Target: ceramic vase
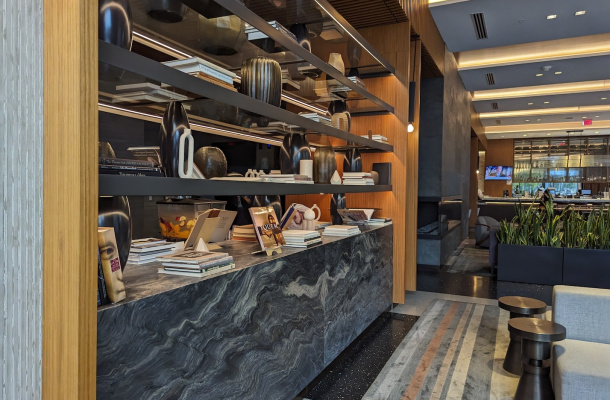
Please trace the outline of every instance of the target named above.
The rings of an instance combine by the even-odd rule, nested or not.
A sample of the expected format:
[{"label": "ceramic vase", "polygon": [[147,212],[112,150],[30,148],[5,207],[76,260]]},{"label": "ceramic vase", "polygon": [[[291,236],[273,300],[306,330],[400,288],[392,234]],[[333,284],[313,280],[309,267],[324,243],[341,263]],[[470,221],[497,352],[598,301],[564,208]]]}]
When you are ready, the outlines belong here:
[{"label": "ceramic vase", "polygon": [[331,123],[334,128],[349,132],[351,128],[351,115],[348,108],[346,101],[332,101],[329,105],[328,110],[331,115]]},{"label": "ceramic vase", "polygon": [[347,208],[346,203],[346,195],[342,193],[337,194],[333,194],[331,198],[331,206],[330,208],[332,224],[335,225],[342,225],[343,221],[340,215],[337,210],[339,209],[343,209]]},{"label": "ceramic vase", "polygon": [[[362,162],[360,150],[356,148],[350,147],[346,152],[344,156],[343,165],[343,172],[362,172]],[[348,142],[348,145],[353,145],[353,143]]]},{"label": "ceramic vase", "polygon": [[227,170],[227,161],[225,155],[219,148],[207,146],[197,150],[194,156],[194,162],[207,180],[215,177],[225,177]]},{"label": "ceramic vase", "polygon": [[[266,57],[255,57],[247,60],[242,64],[241,73],[241,93],[275,106],[279,107],[281,103],[281,93],[282,89],[281,74],[281,68],[278,62]],[[264,127],[268,125],[269,121],[269,117],[259,117],[257,122],[259,126]]]},{"label": "ceramic vase", "polygon": [[160,151],[162,166],[167,177],[179,177],[179,149],[180,137],[185,129],[190,129],[187,113],[180,102],[170,102],[167,107],[164,114],[160,129]]},{"label": "ceramic vase", "polygon": [[307,160],[311,159],[311,152],[308,141],[304,133],[290,133],[292,134],[285,135],[280,152],[280,166],[282,174],[299,174],[300,170],[300,160]]},{"label": "ceramic vase", "polygon": [[[328,63],[336,69],[342,74],[345,74],[345,66],[340,53],[331,53],[329,59]],[[330,88],[341,85],[336,79],[331,76],[327,75],[326,85]]]},{"label": "ceramic vase", "polygon": [[337,169],[335,153],[331,146],[321,146],[323,147],[318,147],[314,153],[313,174],[314,183],[330,184],[332,176]]},{"label": "ceramic vase", "polygon": [[198,35],[204,51],[210,54],[227,56],[236,54],[247,41],[247,36],[245,32],[245,22],[240,18],[234,15],[208,19],[199,15],[198,30]]},{"label": "ceramic vase", "polygon": [[121,267],[124,270],[130,250],[132,237],[132,232],[130,208],[127,196],[114,196],[112,197],[99,197],[98,206],[98,226],[103,227],[114,228]]},{"label": "ceramic vase", "polygon": [[[98,25],[98,38],[103,41],[120,47],[124,49],[130,50],[132,43],[133,25],[130,4],[129,0],[99,0]],[[99,79],[106,81],[119,81],[124,74],[124,70],[104,63],[100,63],[99,68]]]},{"label": "ceramic vase", "polygon": [[354,40],[350,38],[347,43],[347,55],[350,68],[346,76],[354,76],[359,77],[359,73],[358,68],[362,54],[362,47]]},{"label": "ceramic vase", "polygon": [[148,0],[148,15],[155,20],[166,23],[176,23],[182,21],[187,10],[187,8],[180,0]]},{"label": "ceramic vase", "polygon": [[311,42],[309,30],[305,24],[299,23],[300,24],[295,24],[290,27],[290,31],[295,35],[298,43],[304,48],[311,53]]}]

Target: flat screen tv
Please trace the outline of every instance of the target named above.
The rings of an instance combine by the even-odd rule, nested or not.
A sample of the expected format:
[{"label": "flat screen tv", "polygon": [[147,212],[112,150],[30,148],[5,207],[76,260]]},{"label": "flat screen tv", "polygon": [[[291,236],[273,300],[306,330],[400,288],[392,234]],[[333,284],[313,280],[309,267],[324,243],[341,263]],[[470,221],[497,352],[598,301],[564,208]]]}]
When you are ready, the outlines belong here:
[{"label": "flat screen tv", "polygon": [[505,166],[487,166],[485,172],[485,180],[512,180],[513,167]]}]

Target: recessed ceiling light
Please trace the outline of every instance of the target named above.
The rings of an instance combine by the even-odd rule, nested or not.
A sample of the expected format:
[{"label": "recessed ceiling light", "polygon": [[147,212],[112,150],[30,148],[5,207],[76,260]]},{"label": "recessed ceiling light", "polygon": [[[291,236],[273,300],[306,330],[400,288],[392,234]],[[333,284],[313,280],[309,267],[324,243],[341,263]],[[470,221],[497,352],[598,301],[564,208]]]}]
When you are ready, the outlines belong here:
[{"label": "recessed ceiling light", "polygon": [[544,104],[549,104],[550,102],[549,101],[545,101]]},{"label": "recessed ceiling light", "polygon": [[552,133],[547,133],[547,136],[550,136],[551,134]]},{"label": "recessed ceiling light", "polygon": [[525,120],[525,122],[530,122],[529,118],[528,120]]},{"label": "recessed ceiling light", "polygon": [[607,100],[607,98],[606,97],[602,97],[601,100]]},{"label": "recessed ceiling light", "polygon": [[599,118],[601,116],[595,116],[595,118]]},{"label": "recessed ceiling light", "polygon": [[599,131],[595,131],[596,134],[600,132]]},{"label": "recessed ceiling light", "polygon": [[575,12],[575,14],[573,15],[577,16],[584,15],[586,14],[586,10],[583,10]]},{"label": "recessed ceiling light", "polygon": [[554,75],[559,75],[563,73],[560,71],[558,71],[554,73],[556,74]]},{"label": "recessed ceiling light", "polygon": [[537,119],[537,121],[541,121],[541,119]]},{"label": "recessed ceiling light", "polygon": [[587,117],[585,116],[583,116],[582,119],[587,119]]},{"label": "recessed ceiling light", "polygon": [[548,20],[556,19],[557,17],[557,15],[548,15],[547,17],[547,21]]},{"label": "recessed ceiling light", "polygon": [[504,138],[506,136],[503,135],[500,137]]},{"label": "recessed ceiling light", "polygon": [[528,105],[532,105],[535,103],[531,102],[529,103],[528,104]]},{"label": "recessed ceiling light", "polygon": [[522,135],[525,137],[528,135],[526,134]]},{"label": "recessed ceiling light", "polygon": [[544,75],[541,73],[539,73],[535,75],[537,76],[535,77],[540,77]]}]

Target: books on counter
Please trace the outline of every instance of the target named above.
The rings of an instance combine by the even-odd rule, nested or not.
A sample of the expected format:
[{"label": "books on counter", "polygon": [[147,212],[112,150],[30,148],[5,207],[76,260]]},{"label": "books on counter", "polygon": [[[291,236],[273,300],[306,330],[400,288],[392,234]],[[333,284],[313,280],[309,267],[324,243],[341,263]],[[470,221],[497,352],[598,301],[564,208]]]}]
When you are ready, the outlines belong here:
[{"label": "books on counter", "polygon": [[367,226],[368,225],[375,226],[383,226],[392,224],[392,219],[390,218],[372,218],[366,221]]},{"label": "books on counter", "polygon": [[322,242],[321,237],[318,231],[294,230],[288,230],[283,232],[284,237],[285,241],[285,246],[289,247],[306,248],[313,246]]},{"label": "books on counter", "polygon": [[257,242],[257,237],[254,228],[253,224],[249,224],[251,225],[235,226],[233,228],[232,240],[239,241],[246,241]]},{"label": "books on counter", "polygon": [[332,225],[325,228],[323,232],[323,236],[347,237],[356,235],[360,233],[360,229],[356,226],[350,225]]},{"label": "books on counter", "polygon": [[234,258],[227,253],[213,252],[206,252],[190,250],[184,250],[171,255],[159,257],[159,261],[161,261],[163,267],[157,271],[160,273],[198,277],[202,277],[218,273],[235,267]]},{"label": "books on counter", "polygon": [[144,264],[156,261],[157,257],[171,254],[175,251],[176,243],[165,242],[167,240],[152,238],[145,238],[132,241],[132,244],[128,258],[128,262],[136,264]]},{"label": "books on counter", "polygon": [[343,177],[343,185],[374,185],[374,181],[371,173],[367,172],[344,172]]},{"label": "books on counter", "polygon": [[[372,140],[384,143],[388,143],[388,138],[382,135],[372,135],[371,137],[371,141]],[[364,138],[369,138],[369,136],[367,135],[359,135]]]}]

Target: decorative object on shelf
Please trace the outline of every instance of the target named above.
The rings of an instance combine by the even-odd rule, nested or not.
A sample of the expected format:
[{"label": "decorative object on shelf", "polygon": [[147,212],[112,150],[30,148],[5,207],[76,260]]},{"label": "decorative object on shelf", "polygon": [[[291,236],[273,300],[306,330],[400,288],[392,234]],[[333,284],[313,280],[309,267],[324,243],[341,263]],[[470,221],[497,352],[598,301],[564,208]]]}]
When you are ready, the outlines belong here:
[{"label": "decorative object on shelf", "polygon": [[259,195],[254,197],[253,202],[253,206],[258,207],[272,207],[277,215],[282,215],[282,203],[281,199],[279,195]]},{"label": "decorative object on shelf", "polygon": [[207,179],[218,177],[224,177],[227,172],[227,160],[223,152],[219,148],[210,146],[202,147],[195,152],[194,159],[195,164],[206,178]]},{"label": "decorative object on shelf", "polygon": [[351,128],[351,115],[346,101],[337,100],[329,102],[328,110],[331,115],[331,123],[334,128],[349,132]]},{"label": "decorative object on shelf", "polygon": [[[340,72],[341,74],[345,74],[345,67],[340,53],[331,53],[329,59],[328,63]],[[328,75],[327,76],[326,85],[330,88],[342,85],[336,80],[336,79]]]},{"label": "decorative object on shelf", "polygon": [[341,216],[338,211],[339,209],[343,209],[347,208],[346,203],[346,195],[342,193],[337,194],[333,194],[331,198],[331,206],[330,208],[332,224],[335,225],[343,225],[343,220]]},{"label": "decorative object on shelf", "polygon": [[148,15],[155,20],[166,23],[176,23],[182,21],[187,9],[187,8],[180,0],[148,0]]},{"label": "decorative object on shelf", "polygon": [[[310,208],[305,211],[304,216],[303,230],[311,231],[315,231],[316,221],[320,220],[321,215],[321,211],[319,207],[315,204]],[[314,210],[318,210],[317,217]]]},{"label": "decorative object on shelf", "polygon": [[379,177],[378,184],[383,185],[391,185],[391,163],[373,163],[372,167],[373,171],[377,172]]},{"label": "decorative object on shelf", "polygon": [[347,55],[350,68],[347,76],[353,76],[358,77],[360,76],[359,72],[358,67],[362,53],[362,46],[357,42],[354,39],[350,38],[347,43]]},{"label": "decorative object on shelf", "polygon": [[337,170],[335,170],[330,180],[330,183],[336,185],[338,185],[342,183],[342,180]]},{"label": "decorative object on shelf", "polygon": [[[189,179],[193,178],[194,162],[193,164],[194,144],[194,139],[192,136],[190,129],[185,129],[180,137],[179,148],[179,163],[178,161],[179,168],[178,170],[180,178],[184,178]],[[188,148],[185,147],[185,143],[188,139]],[[187,154],[187,160],[184,159],[185,153]]]},{"label": "decorative object on shelf", "polygon": [[[120,47],[124,49],[130,50],[132,45],[133,24],[130,4],[129,0],[99,0],[98,27],[98,38],[103,41]],[[99,79],[107,81],[117,81],[121,79],[124,73],[124,70],[104,63],[100,63],[99,68]]]},{"label": "decorative object on shelf", "polygon": [[[243,62],[241,70],[241,93],[275,106],[279,108],[281,101],[282,76],[280,64],[276,61],[266,57],[254,57]],[[269,117],[258,117],[258,125],[265,128],[269,123]]]},{"label": "decorative object on shelf", "polygon": [[[314,153],[313,158],[314,159],[313,166],[313,180],[317,183],[327,184],[332,183],[331,179],[336,172],[338,177],[337,169],[336,156],[332,146],[319,146]],[[339,183],[341,182],[340,176],[338,179]]]},{"label": "decorative object on shelf", "polygon": [[99,142],[98,145],[98,149],[99,157],[102,158],[110,158],[108,159],[116,158],[116,155],[110,143],[108,142]]},{"label": "decorative object on shelf", "polygon": [[300,168],[300,175],[304,175],[309,177],[309,178],[313,180],[313,160],[309,159],[310,160],[300,160],[299,164]]},{"label": "decorative object on shelf", "polygon": [[111,303],[116,303],[126,298],[125,286],[123,280],[123,276],[122,272],[124,267],[120,260],[117,250],[117,246],[118,242],[115,238],[115,233],[113,228],[98,228],[98,244],[101,264],[108,297]]},{"label": "decorative object on shelf", "polygon": [[[344,156],[343,165],[343,172],[362,172],[362,163],[361,154],[359,149],[354,147],[350,147],[346,152]],[[353,146],[354,144],[348,141],[348,146]]]},{"label": "decorative object on shelf", "polygon": [[282,147],[280,151],[280,165],[282,174],[298,174],[300,167],[300,160],[307,160],[311,159],[311,152],[309,147],[309,143],[304,133],[292,133],[284,136]]},{"label": "decorative object on shelf", "polygon": [[215,55],[233,55],[237,53],[247,41],[247,36],[245,30],[245,22],[239,17],[232,15],[208,19],[200,15],[199,17],[198,30],[199,40],[203,45],[203,50],[207,53]]},{"label": "decorative object on shelf", "polygon": [[132,237],[132,233],[131,216],[129,202],[127,196],[114,196],[110,197],[99,197],[98,202],[98,227],[113,228],[115,234],[121,268],[124,269],[129,255]]},{"label": "decorative object on shelf", "polygon": [[[279,224],[279,220],[273,207],[253,207],[249,209],[252,219],[254,228],[260,244],[263,251],[267,251],[267,255],[271,255],[270,250],[275,250],[285,244],[285,241]],[[277,252],[281,253],[281,249]]]},{"label": "decorative object on shelf", "polygon": [[377,185],[379,181],[379,176],[378,172],[374,171],[370,171],[370,173],[372,177],[374,184]]},{"label": "decorative object on shelf", "polygon": [[160,129],[160,145],[161,159],[166,177],[179,177],[179,163],[180,139],[185,130],[190,128],[188,117],[184,108],[180,102],[170,102],[167,107],[164,114]]},{"label": "decorative object on shelf", "polygon": [[311,52],[311,45],[310,34],[306,24],[300,23],[299,24],[295,24],[290,27],[290,32],[292,32],[296,37],[297,42],[304,48],[310,52]]}]

